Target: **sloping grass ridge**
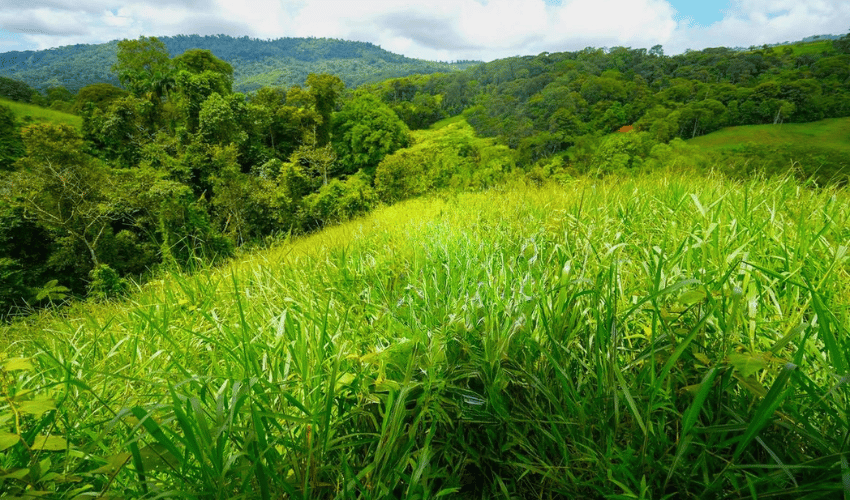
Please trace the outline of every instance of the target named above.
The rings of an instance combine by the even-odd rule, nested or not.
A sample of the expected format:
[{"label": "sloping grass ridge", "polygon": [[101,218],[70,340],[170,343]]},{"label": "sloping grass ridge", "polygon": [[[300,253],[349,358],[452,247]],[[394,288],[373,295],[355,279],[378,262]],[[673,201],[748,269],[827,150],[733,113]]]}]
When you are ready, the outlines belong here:
[{"label": "sloping grass ridge", "polygon": [[564,186],[523,187],[412,200],[378,210],[370,216],[242,258],[225,268],[192,275],[174,275],[143,287],[127,303],[75,305],[60,314],[9,326],[1,334],[10,340],[0,374],[0,493],[12,498],[43,490],[56,498],[704,498],[839,498],[850,494],[848,475],[850,342],[848,338],[850,204],[844,189],[807,190],[788,179],[743,182],[660,173],[645,177],[574,181]]},{"label": "sloping grass ridge", "polygon": [[850,163],[850,144],[847,140],[850,129],[850,118],[835,118],[806,123],[789,123],[777,125],[751,125],[730,127],[686,141],[691,145],[699,146],[708,151],[720,153],[724,159],[719,161],[727,166],[728,172],[744,177],[759,173],[778,175],[791,170],[802,180],[812,180],[822,185],[834,183],[843,185],[847,184],[850,173],[847,167]]},{"label": "sloping grass ridge", "polygon": [[82,129],[82,118],[78,116],[63,112],[30,104],[0,98],[0,104],[10,108],[15,115],[18,121],[25,126],[35,123],[49,122],[66,124],[74,127],[78,129]]}]

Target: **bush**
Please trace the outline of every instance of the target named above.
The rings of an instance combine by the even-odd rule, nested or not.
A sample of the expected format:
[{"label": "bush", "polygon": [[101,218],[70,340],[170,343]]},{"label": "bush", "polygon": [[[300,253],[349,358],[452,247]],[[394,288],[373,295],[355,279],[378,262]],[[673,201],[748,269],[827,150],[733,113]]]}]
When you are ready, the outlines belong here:
[{"label": "bush", "polygon": [[128,285],[127,280],[121,278],[115,270],[105,264],[101,264],[91,271],[89,275],[91,279],[88,289],[88,297],[95,300],[105,300],[119,297],[125,293]]},{"label": "bush", "polygon": [[22,102],[29,103],[31,102],[34,91],[31,87],[24,82],[4,77],[0,77],[0,97]]},{"label": "bush", "polygon": [[367,212],[377,205],[378,198],[367,176],[361,171],[345,180],[334,179],[318,191],[304,198],[300,216],[303,228],[307,230],[317,229],[330,224],[344,221]]},{"label": "bush", "polygon": [[629,133],[617,133],[607,136],[596,150],[592,157],[590,168],[598,173],[612,173],[639,169],[643,164],[644,159],[648,156],[653,146],[657,143],[646,133],[639,132],[637,133],[631,132]]}]

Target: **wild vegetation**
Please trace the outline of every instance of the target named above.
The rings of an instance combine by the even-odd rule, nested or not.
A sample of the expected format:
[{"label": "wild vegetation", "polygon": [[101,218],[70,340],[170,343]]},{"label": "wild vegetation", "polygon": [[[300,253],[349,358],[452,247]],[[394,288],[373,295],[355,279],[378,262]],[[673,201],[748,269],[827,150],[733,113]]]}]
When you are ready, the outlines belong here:
[{"label": "wild vegetation", "polygon": [[29,103],[0,103],[0,310],[8,321],[0,329],[0,494],[5,498],[504,498],[839,498],[850,494],[848,377],[850,373],[847,152],[849,36],[832,41],[746,51],[714,49],[667,57],[660,48],[593,50],[496,61],[451,74],[417,75],[350,90],[336,75],[308,73],[301,86],[260,88],[248,95],[233,91],[238,69],[208,50],[190,49],[173,56],[161,39],[119,41],[113,71],[119,82],[33,93],[14,80],[0,80],[4,95],[49,106],[39,123],[24,123]]},{"label": "wild vegetation", "polygon": [[847,471],[848,403],[848,197],[844,189],[802,190],[793,179],[734,181],[675,171],[639,177],[576,180],[543,188],[517,186],[476,193],[420,198],[377,210],[372,215],[192,274],[172,273],[133,292],[127,302],[76,304],[59,317],[47,314],[3,329],[9,344],[4,357],[0,492],[17,497],[28,491],[51,491],[54,498],[111,497],[154,498],[724,498],[839,498]]},{"label": "wild vegetation", "polygon": [[[850,44],[846,36],[837,40],[739,51],[718,48],[666,57],[661,48],[643,49],[614,48],[504,59],[453,73],[411,76],[348,91],[340,78],[325,74],[308,74],[302,87],[263,87],[249,95],[233,91],[239,70],[209,51],[191,48],[173,57],[164,41],[149,37],[119,42],[112,71],[122,87],[106,83],[87,85],[74,95],[62,86],[30,94],[31,101],[80,115],[79,132],[50,123],[26,128],[20,119],[5,119],[0,164],[5,171],[0,207],[0,272],[6,285],[0,295],[0,314],[15,314],[48,304],[54,287],[74,297],[120,293],[94,289],[102,265],[122,278],[144,279],[163,267],[184,267],[230,255],[235,247],[306,232],[367,212],[381,202],[392,202],[442,188],[487,187],[511,177],[541,182],[548,178],[649,171],[667,164],[723,169],[744,177],[762,169],[772,173],[793,166],[804,180],[845,183],[845,152],[839,148],[782,146],[783,151],[748,145],[717,153],[680,142],[729,125],[804,122],[850,114],[846,65]],[[288,51],[306,61],[370,55],[375,47],[317,40],[265,42],[219,38],[177,37],[168,42],[186,47],[203,42],[234,58],[245,43],[270,57]],[[409,133],[454,117],[461,124],[415,140]],[[26,97],[26,85],[4,78],[0,86],[9,96]],[[631,123],[634,133],[608,134]],[[51,243],[32,248],[30,238]]]}]

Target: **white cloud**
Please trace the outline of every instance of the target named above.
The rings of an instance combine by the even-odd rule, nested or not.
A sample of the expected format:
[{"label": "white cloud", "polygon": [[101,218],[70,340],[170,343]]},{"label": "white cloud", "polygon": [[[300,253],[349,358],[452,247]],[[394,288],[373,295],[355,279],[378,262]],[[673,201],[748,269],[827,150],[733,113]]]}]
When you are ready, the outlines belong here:
[{"label": "white cloud", "polygon": [[814,34],[845,33],[850,25],[850,0],[733,0],[723,20],[703,28],[679,16],[667,0],[359,0],[131,0],[120,2],[113,0],[0,0],[0,29],[20,34],[16,37],[0,37],[0,51],[13,47],[35,49],[74,43],[94,43],[143,35],[212,34],[274,38],[289,36],[313,36],[368,41],[403,55],[428,59],[491,59],[510,56],[608,46],[650,47],[661,43],[668,54],[711,46],[745,46],[799,39]]},{"label": "white cloud", "polygon": [[665,44],[674,52],[680,52],[688,48],[697,49],[720,46],[735,47],[742,47],[798,40],[811,35],[830,34],[845,34],[850,26],[850,1],[846,0],[736,0],[724,19],[708,27],[702,28],[694,28],[680,27],[673,38]]}]

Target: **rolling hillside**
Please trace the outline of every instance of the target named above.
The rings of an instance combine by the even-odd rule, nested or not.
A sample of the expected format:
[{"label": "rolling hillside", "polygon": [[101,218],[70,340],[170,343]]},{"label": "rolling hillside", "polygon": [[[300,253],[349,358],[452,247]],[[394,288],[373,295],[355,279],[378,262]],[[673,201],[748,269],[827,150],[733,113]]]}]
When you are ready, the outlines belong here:
[{"label": "rolling hillside", "polygon": [[23,125],[28,125],[34,123],[46,122],[61,123],[74,126],[79,129],[82,127],[82,118],[78,116],[34,105],[0,98],[0,105],[10,108],[19,122]]},{"label": "rolling hillside", "polygon": [[[476,62],[447,63],[427,61],[409,58],[389,52],[369,43],[317,38],[283,38],[269,41],[253,39],[246,37],[182,35],[160,38],[166,45],[171,55],[176,56],[189,49],[198,48],[210,50],[217,56],[235,67],[236,91],[250,91],[265,85],[289,86],[302,84],[309,73],[329,73],[338,75],[349,88],[390,78],[422,73],[449,72],[467,67]],[[81,44],[38,51],[17,51],[0,53],[0,75],[21,80],[39,90],[62,85],[74,92],[89,84],[104,82],[118,84],[117,77],[109,70],[116,61],[117,40],[102,44]]]},{"label": "rolling hillside", "polygon": [[820,183],[833,182],[846,183],[850,173],[850,118],[835,118],[806,123],[793,123],[778,125],[754,125],[730,127],[687,141],[691,145],[698,146],[707,150],[719,153],[732,164],[731,170],[746,174],[758,168],[770,174],[783,172],[791,168],[803,174],[805,178],[813,178]]}]

